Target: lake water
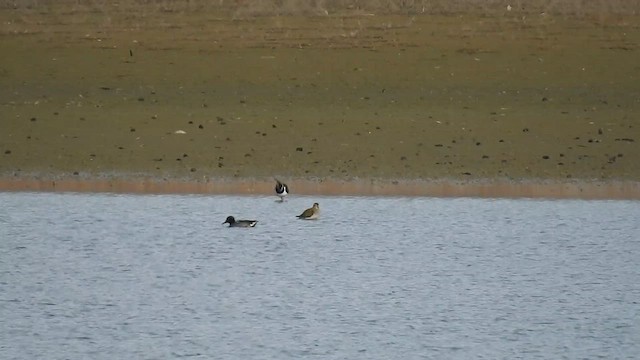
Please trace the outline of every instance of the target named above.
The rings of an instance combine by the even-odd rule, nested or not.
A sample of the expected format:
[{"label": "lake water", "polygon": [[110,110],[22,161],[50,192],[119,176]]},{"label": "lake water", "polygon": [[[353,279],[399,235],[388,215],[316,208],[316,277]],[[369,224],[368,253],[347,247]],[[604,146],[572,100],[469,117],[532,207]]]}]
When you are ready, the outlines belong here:
[{"label": "lake water", "polygon": [[[283,204],[271,197],[21,193],[0,193],[0,359],[171,359],[183,357],[209,359],[527,359],[638,358],[640,346],[640,202],[541,200],[336,197],[292,197]],[[229,228],[221,224],[228,215],[260,221],[254,229]],[[297,220],[295,216],[318,201],[323,215],[316,221]]]}]

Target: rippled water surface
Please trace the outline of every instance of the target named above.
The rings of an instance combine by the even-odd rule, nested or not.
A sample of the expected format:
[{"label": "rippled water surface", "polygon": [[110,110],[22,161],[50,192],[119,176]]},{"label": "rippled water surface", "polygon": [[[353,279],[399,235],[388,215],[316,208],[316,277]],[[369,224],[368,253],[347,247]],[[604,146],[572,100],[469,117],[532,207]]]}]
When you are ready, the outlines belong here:
[{"label": "rippled water surface", "polygon": [[[271,197],[0,193],[0,359],[168,359],[186,357],[209,359],[388,359],[637,358],[640,350],[640,202],[344,197],[292,197],[284,204]],[[221,224],[227,215],[260,220],[255,229],[227,228]],[[296,220],[296,215],[319,201],[323,216],[317,221]]]}]

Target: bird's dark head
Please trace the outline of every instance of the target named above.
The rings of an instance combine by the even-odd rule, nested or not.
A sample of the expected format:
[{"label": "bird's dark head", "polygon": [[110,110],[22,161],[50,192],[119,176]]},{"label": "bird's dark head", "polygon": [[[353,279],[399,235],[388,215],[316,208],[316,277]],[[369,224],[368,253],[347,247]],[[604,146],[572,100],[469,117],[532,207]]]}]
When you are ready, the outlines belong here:
[{"label": "bird's dark head", "polygon": [[221,223],[224,224],[229,223],[227,224],[232,224],[236,222],[234,217],[232,216],[228,216],[225,221],[225,222]]}]

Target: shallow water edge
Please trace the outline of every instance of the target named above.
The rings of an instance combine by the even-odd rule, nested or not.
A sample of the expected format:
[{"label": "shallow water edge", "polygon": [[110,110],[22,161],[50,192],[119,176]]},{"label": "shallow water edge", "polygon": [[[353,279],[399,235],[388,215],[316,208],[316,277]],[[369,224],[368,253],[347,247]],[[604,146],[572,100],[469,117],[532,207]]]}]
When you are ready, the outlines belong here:
[{"label": "shallow water edge", "polygon": [[[520,181],[498,180],[422,180],[354,179],[350,180],[330,179],[281,179],[288,183],[293,194],[308,195],[392,196],[466,197],[501,198],[545,198],[568,199],[607,199],[640,200],[640,182],[630,181],[599,181],[577,180],[566,182],[547,180],[524,180]],[[78,192],[96,192],[158,194],[215,194],[266,195],[273,194],[274,179],[228,178],[196,180],[145,178],[87,178],[77,179],[49,177],[35,178],[5,178],[0,178],[0,191]]]}]

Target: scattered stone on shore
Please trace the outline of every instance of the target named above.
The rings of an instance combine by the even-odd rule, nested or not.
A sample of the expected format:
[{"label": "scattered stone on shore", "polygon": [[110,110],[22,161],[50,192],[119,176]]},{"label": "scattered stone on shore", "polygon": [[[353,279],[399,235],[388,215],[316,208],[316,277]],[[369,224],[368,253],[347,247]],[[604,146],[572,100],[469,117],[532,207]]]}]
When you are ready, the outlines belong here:
[{"label": "scattered stone on shore", "polygon": [[[64,34],[52,41],[70,63],[59,65],[84,71],[41,70],[34,66],[31,74],[9,71],[4,76],[10,88],[20,85],[25,91],[9,94],[3,112],[7,124],[0,131],[0,143],[14,152],[3,158],[3,169],[11,171],[20,166],[38,169],[96,171],[142,171],[155,168],[147,160],[165,154],[192,154],[188,161],[164,163],[168,176],[187,176],[193,167],[202,173],[213,167],[220,177],[235,173],[243,176],[288,171],[296,177],[307,173],[319,178],[343,171],[350,177],[371,177],[457,178],[462,170],[479,177],[506,173],[515,178],[563,178],[568,172],[577,178],[638,178],[637,146],[632,128],[638,113],[633,95],[634,84],[628,78],[633,52],[628,59],[608,58],[604,52],[590,53],[599,43],[592,39],[622,32],[628,25],[613,24],[598,30],[598,36],[574,43],[575,35],[564,31],[565,22],[549,24],[558,35],[550,39],[543,67],[520,55],[530,53],[529,28],[522,30],[521,42],[475,43],[478,39],[453,37],[444,41],[423,29],[449,29],[449,17],[446,24],[437,16],[398,34],[407,51],[403,52],[402,65],[391,71],[344,71],[356,68],[371,69],[395,62],[398,50],[372,37],[376,51],[364,55],[350,48],[326,50],[320,42],[313,51],[297,50],[295,60],[279,56],[284,40],[274,33],[272,50],[249,46],[256,37],[237,38],[237,28],[226,20],[204,25],[207,31],[223,23],[229,32],[203,31],[204,41],[198,45],[184,40],[182,30],[174,28],[176,45],[148,59],[157,64],[124,70],[107,62],[98,67],[76,59],[105,56],[103,52],[72,41]],[[433,77],[429,83],[416,80],[416,69],[433,60],[428,52],[436,50],[451,58],[451,72],[466,83],[461,87],[454,79]],[[456,40],[490,47],[492,65],[475,64],[468,70],[455,59]],[[576,59],[565,54],[584,54],[597,57],[602,71],[576,74],[563,71],[563,66]],[[216,57],[229,66],[218,67],[202,62],[202,53],[196,51],[212,33],[222,37]],[[264,51],[275,52],[279,60],[270,71],[259,70],[260,81],[256,80],[250,55],[262,55]],[[69,100],[66,93],[56,94],[48,84],[71,83],[73,89],[89,89],[82,103]],[[135,91],[142,86],[163,93],[162,101],[150,100]],[[46,58],[52,51],[37,46],[38,42],[25,38],[26,46]],[[190,137],[170,136],[170,128],[181,127],[187,119]],[[331,72],[323,67],[329,56],[346,55]],[[211,151],[224,156],[231,166],[220,171],[224,163],[200,155]],[[502,92],[497,104],[495,94],[486,91],[497,84],[520,90]],[[611,107],[600,105],[596,112],[592,105],[602,99],[601,93],[616,99]],[[149,48],[165,40],[163,33],[150,31]],[[295,93],[281,92],[291,76],[297,76]],[[501,35],[512,29],[508,23],[505,29],[489,30],[491,35]],[[86,153],[94,149],[102,155],[87,162]],[[304,36],[318,37],[317,30],[299,29]],[[522,77],[502,72],[506,65],[515,72],[532,76]],[[251,157],[243,157],[248,143],[256,148]],[[144,148],[136,137],[134,125],[144,135]],[[354,161],[336,168],[337,161],[352,156]],[[166,67],[179,54],[181,66]],[[241,58],[226,45],[247,53]],[[553,159],[553,153],[559,161],[539,161],[543,155]],[[418,152],[414,144],[421,140],[426,145]],[[290,29],[285,15],[280,29]],[[17,62],[18,56],[7,61],[8,67]],[[267,21],[259,31],[272,29]],[[587,34],[593,29],[577,24]],[[99,86],[117,81],[117,87]],[[237,105],[240,98],[252,106]],[[60,104],[67,105],[56,118]],[[380,96],[382,86],[391,90]],[[103,104],[99,110],[88,104]],[[605,165],[605,171],[590,172]],[[35,98],[21,99],[32,93]]]}]

